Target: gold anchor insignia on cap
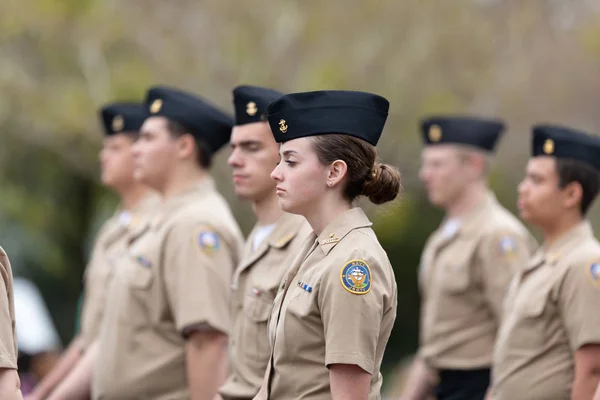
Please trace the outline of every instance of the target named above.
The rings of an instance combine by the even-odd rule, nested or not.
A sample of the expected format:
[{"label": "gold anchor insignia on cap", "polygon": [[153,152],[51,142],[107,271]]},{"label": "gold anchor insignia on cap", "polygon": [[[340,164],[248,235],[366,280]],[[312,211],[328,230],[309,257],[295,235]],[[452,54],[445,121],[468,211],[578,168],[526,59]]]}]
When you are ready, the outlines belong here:
[{"label": "gold anchor insignia on cap", "polygon": [[279,127],[280,131],[284,134],[286,133],[288,129],[288,125],[287,125],[285,120],[283,119],[282,118],[279,122]]},{"label": "gold anchor insignia on cap", "polygon": [[546,139],[543,146],[543,150],[545,154],[553,154],[555,149],[555,145],[553,140],[551,139]]},{"label": "gold anchor insignia on cap", "polygon": [[150,107],[150,112],[154,114],[159,112],[161,110],[163,103],[164,102],[160,99],[157,99],[153,101]]},{"label": "gold anchor insignia on cap", "polygon": [[118,115],[114,117],[112,121],[112,128],[114,132],[118,132],[122,130],[124,127],[124,118],[120,115]]},{"label": "gold anchor insignia on cap", "polygon": [[256,103],[252,101],[250,101],[246,106],[246,111],[249,116],[253,116],[256,115],[257,111],[258,111]]},{"label": "gold anchor insignia on cap", "polygon": [[440,126],[436,124],[432,124],[429,129],[428,134],[429,139],[433,142],[438,142],[441,140],[442,136],[442,130]]}]

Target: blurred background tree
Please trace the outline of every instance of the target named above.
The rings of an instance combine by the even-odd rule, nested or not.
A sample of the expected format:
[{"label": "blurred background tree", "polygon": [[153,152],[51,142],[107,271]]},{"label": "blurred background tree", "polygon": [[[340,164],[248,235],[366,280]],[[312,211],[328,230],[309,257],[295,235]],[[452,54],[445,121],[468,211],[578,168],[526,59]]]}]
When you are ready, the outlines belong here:
[{"label": "blurred background tree", "polygon": [[[375,227],[393,263],[400,293],[398,317],[385,358],[386,371],[405,355],[413,353],[417,344],[418,298],[416,272],[423,243],[440,221],[441,212],[430,207],[418,182],[419,154],[421,148],[418,119],[429,113],[464,113],[503,117],[509,125],[496,157],[491,182],[501,201],[514,212],[516,185],[521,177],[529,150],[529,126],[536,122],[556,122],[600,133],[600,66],[600,4],[592,0],[469,0],[453,1],[419,0],[239,1],[219,0],[166,2],[157,0],[4,0],[0,5],[0,244],[10,253],[15,274],[30,277],[40,286],[64,341],[70,339],[82,274],[96,230],[115,207],[115,197],[99,186],[97,154],[102,136],[96,113],[102,103],[117,100],[141,100],[147,87],[157,83],[177,86],[199,94],[231,111],[231,88],[242,83],[269,86],[288,92],[322,89],[355,89],[375,92],[389,99],[392,107],[380,149],[382,160],[399,166],[403,174],[405,193],[401,202],[377,211],[367,206],[375,220]],[[233,197],[225,149],[216,160],[214,171],[220,189],[230,201],[246,234],[254,222],[251,212]],[[593,223],[598,223],[598,205],[591,212]]]}]

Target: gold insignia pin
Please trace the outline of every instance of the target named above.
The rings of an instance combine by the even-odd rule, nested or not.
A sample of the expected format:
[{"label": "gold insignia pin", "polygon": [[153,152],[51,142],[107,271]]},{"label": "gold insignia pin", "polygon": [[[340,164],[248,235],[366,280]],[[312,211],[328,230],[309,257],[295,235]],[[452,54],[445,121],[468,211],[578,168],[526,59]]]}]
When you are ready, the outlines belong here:
[{"label": "gold insignia pin", "polygon": [[124,127],[124,118],[120,115],[118,115],[114,117],[112,123],[112,128],[114,132],[118,132],[122,130]]},{"label": "gold insignia pin", "polygon": [[280,131],[284,134],[288,131],[288,125],[287,125],[285,120],[283,119],[282,118],[279,122],[279,127]]},{"label": "gold insignia pin", "polygon": [[543,146],[543,150],[545,154],[553,154],[555,149],[555,145],[553,140],[551,139],[546,139]]},{"label": "gold insignia pin", "polygon": [[432,124],[429,129],[428,134],[429,139],[433,142],[438,142],[441,140],[442,136],[442,130],[440,126],[436,124]]},{"label": "gold insignia pin", "polygon": [[279,239],[275,244],[275,246],[279,247],[284,245],[288,243],[293,237],[295,235],[291,234],[288,234]]},{"label": "gold insignia pin", "polygon": [[258,111],[257,106],[255,102],[250,101],[246,106],[246,111],[249,116],[253,116],[256,115],[257,111]]},{"label": "gold insignia pin", "polygon": [[157,99],[155,100],[154,100],[150,107],[150,112],[154,114],[159,112],[161,110],[163,103],[161,99]]},{"label": "gold insignia pin", "polygon": [[328,239],[321,241],[321,245],[323,245],[335,243],[339,242],[341,240],[337,237],[335,237],[335,233],[331,233]]}]

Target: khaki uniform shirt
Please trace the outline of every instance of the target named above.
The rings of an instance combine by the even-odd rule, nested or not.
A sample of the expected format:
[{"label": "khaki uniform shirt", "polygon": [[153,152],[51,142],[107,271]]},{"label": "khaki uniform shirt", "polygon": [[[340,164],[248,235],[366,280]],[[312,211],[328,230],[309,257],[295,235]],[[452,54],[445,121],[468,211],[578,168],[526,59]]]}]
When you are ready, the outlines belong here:
[{"label": "khaki uniform shirt", "polygon": [[231,373],[225,384],[219,391],[225,399],[251,399],[258,393],[269,361],[270,350],[267,332],[267,320],[271,313],[273,302],[285,273],[298,253],[303,242],[313,230],[303,217],[285,213],[277,222],[272,233],[252,252],[253,241],[257,228],[250,234],[245,246],[242,260],[235,274],[232,289],[232,309],[233,327],[230,339],[230,363]]},{"label": "khaki uniform shirt", "polygon": [[184,193],[167,200],[157,217],[152,220],[148,230],[129,247],[127,255],[115,271],[107,300],[107,305],[99,339],[99,348],[93,380],[92,395],[94,399],[137,399],[176,400],[189,398],[185,354],[186,336],[196,328],[208,327],[228,334],[230,330],[229,301],[231,276],[238,261],[242,243],[241,233],[225,200],[216,192],[212,179],[206,178]]},{"label": "khaki uniform shirt", "polygon": [[14,305],[13,276],[10,263],[6,253],[0,246],[0,368],[17,369],[17,350],[16,327]]},{"label": "khaki uniform shirt", "polygon": [[582,222],[556,242],[535,254],[525,268],[511,283],[505,304],[505,315],[494,354],[492,398],[496,400],[536,400],[549,399],[556,400],[569,399],[574,376],[574,352],[586,344],[600,344],[600,313],[598,309],[600,302],[600,243],[594,238],[590,223]]},{"label": "khaki uniform shirt", "polygon": [[379,399],[382,382],[380,371],[383,354],[395,320],[397,303],[397,289],[394,274],[387,256],[370,227],[371,223],[360,208],[354,208],[340,216],[327,226],[318,238],[313,232],[304,243],[300,253],[294,261],[276,298],[269,324],[269,337],[272,349],[271,358],[263,384],[267,387],[267,398],[276,400],[331,399],[330,380],[328,367],[333,364],[348,364],[355,365],[372,375],[368,399]]},{"label": "khaki uniform shirt", "polygon": [[117,211],[110,219],[105,222],[100,230],[92,251],[91,257],[84,274],[84,295],[81,320],[81,335],[86,349],[98,336],[105,307],[107,290],[119,259],[124,255],[131,236],[135,237],[145,230],[153,212],[157,210],[160,204],[160,198],[154,194],[149,194],[130,212],[129,218],[124,220],[121,211]]},{"label": "khaki uniform shirt", "polygon": [[498,203],[491,191],[486,198],[468,215],[459,221],[450,221],[441,227],[429,238],[422,255],[419,275],[422,300],[420,341],[420,355],[430,367],[437,369],[470,369],[491,367],[492,361],[492,352],[502,312],[502,304],[505,292],[513,275],[524,265],[535,247],[535,241],[521,223]]}]

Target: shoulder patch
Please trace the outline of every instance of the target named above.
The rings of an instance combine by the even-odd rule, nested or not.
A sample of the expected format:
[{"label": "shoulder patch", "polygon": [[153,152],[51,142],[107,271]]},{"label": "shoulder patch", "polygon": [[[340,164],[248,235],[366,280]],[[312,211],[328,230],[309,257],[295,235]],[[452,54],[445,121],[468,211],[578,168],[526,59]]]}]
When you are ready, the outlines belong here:
[{"label": "shoulder patch", "polygon": [[204,229],[197,232],[196,241],[200,248],[204,251],[210,253],[214,252],[219,250],[221,244],[219,235],[215,231]]},{"label": "shoulder patch", "polygon": [[370,291],[372,282],[371,272],[369,266],[364,260],[351,260],[342,267],[340,274],[340,280],[342,285],[348,292],[360,295],[368,293]]},{"label": "shoulder patch", "polygon": [[505,234],[498,237],[496,244],[499,255],[504,258],[512,258],[518,254],[518,245],[517,240],[514,235]]},{"label": "shoulder patch", "polygon": [[600,261],[596,261],[587,266],[587,273],[592,282],[597,286],[600,287]]}]

